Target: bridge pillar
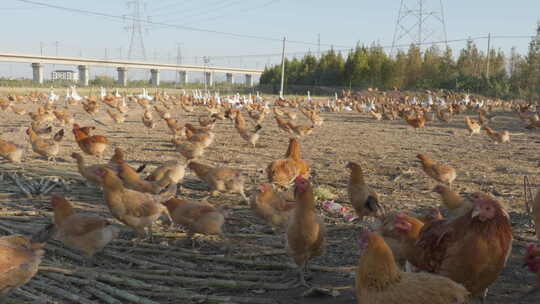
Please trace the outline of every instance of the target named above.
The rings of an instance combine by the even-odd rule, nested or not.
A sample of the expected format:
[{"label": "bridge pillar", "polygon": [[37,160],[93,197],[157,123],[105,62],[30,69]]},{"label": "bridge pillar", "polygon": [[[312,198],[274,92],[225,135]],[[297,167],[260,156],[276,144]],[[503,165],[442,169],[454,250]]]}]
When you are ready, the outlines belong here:
[{"label": "bridge pillar", "polygon": [[188,75],[187,71],[178,71],[179,75],[179,83],[183,85],[187,84],[188,82]]},{"label": "bridge pillar", "polygon": [[253,75],[251,74],[245,74],[245,85],[251,87],[254,85],[253,79]]},{"label": "bridge pillar", "polygon": [[150,70],[151,74],[151,80],[150,82],[152,86],[159,86],[160,84],[160,71],[157,69],[152,69]]},{"label": "bridge pillar", "polygon": [[118,67],[117,70],[118,74],[117,83],[122,86],[127,86],[127,68],[123,67]]},{"label": "bridge pillar", "polygon": [[208,86],[212,86],[213,84],[213,73],[211,72],[205,72],[205,81]]},{"label": "bridge pillar", "polygon": [[233,73],[226,73],[226,83],[229,84],[233,84],[234,82]]},{"label": "bridge pillar", "polygon": [[33,63],[31,64],[33,71],[33,81],[39,83],[39,84],[43,84],[43,65],[40,63]]},{"label": "bridge pillar", "polygon": [[88,66],[84,65],[80,65],[78,66],[79,78],[79,84],[82,86],[88,86],[89,84],[89,71]]}]

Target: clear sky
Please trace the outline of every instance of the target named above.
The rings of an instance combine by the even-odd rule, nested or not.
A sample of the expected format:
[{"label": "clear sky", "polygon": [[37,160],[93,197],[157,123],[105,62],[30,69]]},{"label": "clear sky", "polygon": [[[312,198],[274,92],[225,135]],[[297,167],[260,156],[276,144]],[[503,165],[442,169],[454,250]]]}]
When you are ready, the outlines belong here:
[{"label": "clear sky", "polygon": [[[178,42],[181,49],[183,63],[202,64],[202,56],[210,56],[210,65],[262,68],[267,64],[279,62],[282,44],[279,40],[284,36],[289,40],[302,43],[287,43],[286,52],[292,56],[309,51],[316,52],[318,48],[317,40],[320,33],[321,50],[328,50],[332,44],[335,49],[348,49],[357,43],[366,44],[377,42],[385,46],[391,46],[401,0],[333,0],[146,0],[142,12],[145,19],[158,24],[144,23],[143,35],[147,61],[176,62]],[[104,17],[47,7],[16,0],[0,0],[2,38],[0,51],[39,54],[42,46],[44,55],[55,55],[58,43],[58,55],[103,58],[127,58],[131,31],[125,29],[131,25],[130,19]],[[540,16],[540,0],[517,0],[513,1],[493,0],[442,0],[448,40],[494,35],[490,45],[508,52],[514,45],[522,54],[527,51],[528,38],[498,38],[502,36],[526,36],[534,34],[536,24]],[[31,0],[36,2],[63,7],[90,11],[115,16],[130,15],[133,11],[124,0]],[[0,76],[30,77],[31,71],[28,64],[12,64],[0,63]],[[429,16],[424,29],[434,34],[425,34],[427,42],[443,39],[441,23]],[[440,10],[440,0],[425,0],[424,13]],[[108,74],[115,77],[114,69],[92,68],[92,74]],[[487,39],[480,39],[475,42],[482,49],[487,48]],[[461,48],[464,42],[454,42],[449,44],[452,48]],[[418,0],[405,0],[411,10]],[[171,73],[162,75],[162,79],[171,79],[175,76]],[[134,51],[133,57],[141,57],[140,52]],[[412,40],[404,39],[399,42],[407,44]],[[410,25],[415,20],[411,19],[403,22]],[[223,35],[215,32],[231,33],[236,35]],[[255,39],[246,36],[256,36],[263,39]],[[167,27],[157,24],[176,25]],[[47,67],[46,76],[52,67]]]}]

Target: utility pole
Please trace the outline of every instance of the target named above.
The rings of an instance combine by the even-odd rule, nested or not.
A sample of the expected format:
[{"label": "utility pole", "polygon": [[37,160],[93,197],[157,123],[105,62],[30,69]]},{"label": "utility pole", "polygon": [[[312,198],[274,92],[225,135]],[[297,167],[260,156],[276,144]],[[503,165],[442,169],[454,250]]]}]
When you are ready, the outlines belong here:
[{"label": "utility pole", "polygon": [[492,34],[488,33],[487,54],[486,71],[486,77],[489,81],[490,67],[490,53],[491,35]]},{"label": "utility pole", "polygon": [[[181,65],[182,64],[181,47],[182,43],[177,43],[177,50],[176,63],[177,65]],[[176,85],[179,81],[178,76],[179,78],[179,73],[177,70],[175,73],[175,83]]]},{"label": "utility pole", "polygon": [[177,65],[181,65],[182,63],[182,62],[181,45],[184,43],[177,43]]},{"label": "utility pole", "polygon": [[[59,43],[59,41],[55,41],[55,56],[58,57]],[[54,70],[55,66],[53,63],[53,68]]]},{"label": "utility pole", "polygon": [[122,58],[123,52],[123,48],[121,47],[119,47],[119,59],[122,60],[123,56]]},{"label": "utility pole", "polygon": [[280,97],[283,98],[284,92],[284,85],[285,67],[285,49],[286,37],[284,37],[283,40],[282,58],[281,65],[281,80],[280,93]]},{"label": "utility pole", "polygon": [[40,42],[40,55],[43,56],[44,44],[43,42]]},{"label": "utility pole", "polygon": [[[108,59],[108,50],[109,49],[105,48],[104,53],[104,60],[107,61]],[[107,75],[108,76],[109,76],[108,69],[106,73]]]},{"label": "utility pole", "polygon": [[210,78],[208,77],[207,79],[207,73],[206,69],[207,65],[210,61],[210,58],[207,56],[203,56],[204,66],[204,75],[203,80],[204,78],[204,86],[206,95],[208,93],[207,86],[207,82],[208,82]]},{"label": "utility pole", "polygon": [[320,45],[321,47],[320,32],[318,35],[318,48],[317,52],[318,56],[316,57],[320,57],[321,56],[321,52]]}]

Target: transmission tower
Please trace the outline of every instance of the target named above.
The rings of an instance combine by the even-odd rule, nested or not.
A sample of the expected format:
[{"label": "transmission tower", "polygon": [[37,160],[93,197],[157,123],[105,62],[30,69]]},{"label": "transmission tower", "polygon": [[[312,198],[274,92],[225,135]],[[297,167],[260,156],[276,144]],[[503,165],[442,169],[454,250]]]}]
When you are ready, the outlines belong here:
[{"label": "transmission tower", "polygon": [[144,4],[142,0],[133,0],[127,2],[128,9],[131,9],[131,13],[127,15],[131,24],[126,27],[126,30],[130,31],[130,41],[128,53],[128,60],[135,58],[145,60],[147,59],[146,54],[143,38],[143,29],[145,29],[143,25],[143,18]]},{"label": "transmission tower", "polygon": [[393,37],[392,48],[391,52],[393,55],[395,51],[403,47],[407,47],[411,44],[416,44],[421,50],[423,45],[438,44],[447,45],[446,25],[442,0],[401,0]]}]

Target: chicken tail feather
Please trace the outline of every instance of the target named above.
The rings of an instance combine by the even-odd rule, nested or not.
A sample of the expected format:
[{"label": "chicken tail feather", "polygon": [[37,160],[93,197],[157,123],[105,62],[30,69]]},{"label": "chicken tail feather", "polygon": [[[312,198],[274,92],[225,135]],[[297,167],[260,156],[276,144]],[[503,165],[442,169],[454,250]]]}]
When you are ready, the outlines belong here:
[{"label": "chicken tail feather", "polygon": [[384,215],[384,210],[380,203],[379,203],[377,198],[371,195],[369,195],[365,203],[366,208],[372,212],[378,214]]},{"label": "chicken tail feather", "polygon": [[147,165],[146,163],[144,164],[143,164],[136,169],[136,172],[139,173],[143,172],[145,169]]},{"label": "chicken tail feather", "polygon": [[45,243],[51,239],[57,231],[56,227],[54,223],[51,223],[45,227],[34,234],[32,235],[31,240],[30,238],[31,243]]}]

